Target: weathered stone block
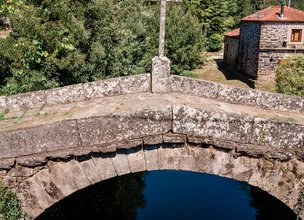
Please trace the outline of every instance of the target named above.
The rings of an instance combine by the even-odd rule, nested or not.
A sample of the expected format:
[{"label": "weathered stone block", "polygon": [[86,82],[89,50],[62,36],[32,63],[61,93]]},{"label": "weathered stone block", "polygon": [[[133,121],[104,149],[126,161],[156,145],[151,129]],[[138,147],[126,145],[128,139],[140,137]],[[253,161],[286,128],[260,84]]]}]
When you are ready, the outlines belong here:
[{"label": "weathered stone block", "polygon": [[141,138],[139,139],[127,140],[123,142],[117,144],[117,149],[128,149],[140,146],[142,146],[143,142]]},{"label": "weathered stone block", "polygon": [[133,173],[141,172],[146,170],[146,164],[144,152],[142,149],[143,148],[132,148],[127,150],[127,156],[129,164],[130,170]]},{"label": "weathered stone block", "polygon": [[28,109],[36,108],[44,105],[45,103],[45,91],[35,91],[37,92],[33,92],[20,94],[9,96],[6,97],[6,104],[5,108],[12,110],[22,110],[26,111]]},{"label": "weathered stone block", "polygon": [[302,107],[303,103],[303,98],[295,96],[292,96],[275,93],[266,92],[262,92],[258,100],[258,105],[266,109],[276,109],[284,111],[292,111],[299,112]]},{"label": "weathered stone block", "polygon": [[186,135],[176,134],[170,133],[166,133],[168,134],[164,134],[163,137],[163,142],[166,143],[185,143],[186,141]]},{"label": "weathered stone block", "polygon": [[158,150],[156,145],[145,146],[144,150],[146,165],[148,171],[155,170],[159,170],[158,154]]},{"label": "weathered stone block", "polygon": [[91,159],[89,160],[87,160],[80,163],[82,169],[90,183],[92,185],[101,181],[101,176],[100,176],[98,171],[95,165],[93,160]]},{"label": "weathered stone block", "polygon": [[15,163],[15,158],[11,158],[13,159],[1,159],[0,162],[0,170],[7,170],[13,167]]},{"label": "weathered stone block", "polygon": [[206,137],[221,138],[225,138],[226,136],[228,119],[228,115],[224,113],[213,112],[202,109],[198,109],[190,107],[182,106],[173,106],[173,133],[179,133],[186,134],[190,136],[200,137],[198,136]]},{"label": "weathered stone block", "polygon": [[174,148],[172,147],[160,147],[162,148],[158,148],[159,165],[159,169],[161,170],[164,169],[168,170],[176,168],[175,167],[175,155]]},{"label": "weathered stone block", "polygon": [[83,90],[85,98],[88,99],[98,98],[108,96],[113,96],[120,95],[122,94],[120,86],[120,78],[115,78],[106,80],[98,81],[97,81],[89,83],[83,84]]},{"label": "weathered stone block", "polygon": [[82,189],[90,185],[90,183],[82,169],[79,162],[75,160],[72,160],[68,162],[62,164],[62,166],[66,173],[67,173],[71,174],[72,180],[75,185],[78,189]]},{"label": "weathered stone block", "polygon": [[146,145],[154,145],[161,144],[163,141],[163,139],[161,135],[156,135],[158,136],[152,136],[144,137],[143,140],[143,144]]},{"label": "weathered stone block", "polygon": [[84,89],[82,84],[77,84],[75,85],[67,86],[59,88],[57,88],[49,90],[45,90],[45,92],[46,104],[51,105],[60,104],[64,104],[73,102],[78,101],[85,100]]},{"label": "weathered stone block", "polygon": [[[36,174],[31,178],[34,183],[42,189],[52,198],[52,202],[51,204],[56,202],[64,198],[64,194],[63,193],[57,185],[52,182],[50,172],[48,169],[44,169],[42,170]],[[27,192],[27,193],[31,194],[28,192]]]},{"label": "weathered stone block", "polygon": [[14,177],[29,177],[33,175],[34,174],[33,169],[25,167],[19,166],[21,167],[17,167],[10,170],[7,174],[7,176]]},{"label": "weathered stone block", "polygon": [[[185,163],[188,163],[190,158],[193,157],[194,161],[194,164],[191,164],[192,171],[196,172],[205,173],[209,173],[210,171],[210,149],[208,148],[203,148],[190,145],[188,148],[187,155],[189,155],[182,159],[182,160],[180,163],[180,168],[189,166]],[[192,156],[190,156],[191,153]]]},{"label": "weathered stone block", "polygon": [[179,76],[171,76],[170,79],[171,88],[170,89],[171,92],[175,92],[197,96],[209,98],[217,98],[219,84],[212,82],[194,79],[192,78],[183,77]]},{"label": "weathered stone block", "polygon": [[304,125],[292,123],[277,122],[259,118],[255,118],[254,121],[253,134],[252,138],[251,143],[256,144],[262,145],[266,145],[278,148],[286,147],[287,149],[292,148],[298,148],[302,146],[304,137]]},{"label": "weathered stone block", "polygon": [[107,153],[106,155],[93,157],[92,158],[96,167],[100,177],[101,177],[101,180],[104,180],[109,179],[113,177],[117,176],[117,174],[116,172],[112,161],[111,158],[110,158],[106,156],[110,156]]},{"label": "weathered stone block", "polygon": [[199,137],[191,136],[187,136],[187,139],[189,143],[199,144],[203,144],[212,145],[214,144],[213,137],[212,140],[209,140],[212,138]]},{"label": "weathered stone block", "polygon": [[120,80],[121,93],[124,94],[139,93],[150,92],[151,81],[151,77],[150,74],[140,74],[142,75],[137,75],[125,77],[121,77]]},{"label": "weathered stone block", "polygon": [[33,154],[43,152],[60,150],[70,148],[74,148],[79,146],[79,138],[77,128],[76,121],[70,120],[72,121],[64,121],[33,127],[4,132],[0,133],[0,149],[1,153],[0,158],[7,158]]},{"label": "weathered stone block", "polygon": [[292,159],[293,155],[292,153],[284,149],[280,150],[274,149],[276,150],[272,150],[266,153],[266,157],[270,159],[278,160],[283,161],[287,161]]},{"label": "weathered stone block", "polygon": [[7,109],[6,98],[5,96],[4,96],[0,96],[0,111],[2,114],[5,110],[6,107]]},{"label": "weathered stone block", "polygon": [[186,146],[182,148],[174,148],[175,158],[176,163],[175,165],[176,169],[180,170],[189,171],[193,171],[195,168],[195,161],[193,153],[191,148]]},{"label": "weathered stone block", "polygon": [[169,79],[170,75],[170,60],[166,57],[162,56],[160,57],[154,57],[152,60],[152,92],[166,92],[170,91],[170,83]]},{"label": "weathered stone block", "polygon": [[245,89],[233,87],[232,86],[220,85],[219,85],[219,88],[218,99],[229,103],[237,104],[241,104],[253,106],[257,105],[257,100],[260,94],[260,91],[256,90]]},{"label": "weathered stone block", "polygon": [[26,212],[29,218],[34,218],[40,215],[45,209],[49,207],[56,202],[43,188],[36,184],[35,180],[33,179],[29,179],[20,184],[20,185],[16,190],[16,192],[18,196],[19,201],[21,201],[21,204],[22,210]]},{"label": "weathered stone block", "polygon": [[168,132],[171,128],[171,116],[172,116],[170,107],[163,107],[147,110],[140,110],[132,112],[112,114],[107,115],[103,116],[84,119],[78,120],[79,131],[83,146],[88,146],[105,144],[108,142],[119,142],[125,140],[140,138],[146,136],[147,134],[152,135],[157,135],[162,134]]},{"label": "weathered stone block", "polygon": [[40,154],[38,155],[33,155],[17,157],[16,160],[16,164],[27,167],[34,167],[43,165],[47,163],[47,160],[45,154]]},{"label": "weathered stone block", "polygon": [[257,158],[265,156],[267,151],[270,150],[269,147],[265,146],[261,146],[246,144],[240,144],[236,146],[236,152],[241,154],[243,155],[247,155],[251,157],[255,157]]},{"label": "weathered stone block", "polygon": [[111,158],[116,171],[117,175],[120,175],[119,176],[127,174],[131,172],[130,169],[128,159],[126,153],[125,155],[126,151],[124,150],[122,151],[117,152],[115,156]]},{"label": "weathered stone block", "polygon": [[4,185],[4,186],[12,188],[17,188],[19,184],[18,185],[17,178],[18,177],[4,176],[0,178],[2,179],[1,180]]},{"label": "weathered stone block", "polygon": [[78,190],[77,186],[74,183],[70,174],[63,169],[64,163],[63,165],[60,163],[56,163],[49,166],[49,173],[51,182],[60,190],[64,197],[65,197],[73,193]]},{"label": "weathered stone block", "polygon": [[226,135],[225,139],[227,140],[236,141],[234,142],[248,143],[251,138],[252,129],[253,125],[253,119],[255,118],[251,117],[243,116],[235,114],[230,114],[228,115],[227,126]]}]

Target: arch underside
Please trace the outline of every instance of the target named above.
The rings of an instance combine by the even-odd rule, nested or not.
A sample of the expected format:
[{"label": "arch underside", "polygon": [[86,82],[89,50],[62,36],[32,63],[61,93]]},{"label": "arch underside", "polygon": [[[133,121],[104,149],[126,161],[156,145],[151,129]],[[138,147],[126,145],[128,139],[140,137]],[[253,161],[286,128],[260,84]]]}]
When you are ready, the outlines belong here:
[{"label": "arch underside", "polygon": [[264,158],[257,158],[239,154],[233,151],[205,144],[183,143],[162,144],[139,146],[126,149],[120,149],[115,152],[109,153],[92,153],[85,155],[58,160],[49,161],[47,165],[35,168],[34,175],[24,181],[15,188],[17,194],[24,210],[30,217],[35,218],[39,216],[43,211],[64,198],[84,188],[104,180],[117,176],[145,171],[160,170],[177,170],[188,171],[218,175],[224,177],[246,182],[267,192],[280,200],[293,210],[298,213],[300,193],[302,186],[299,181],[296,173],[299,168],[299,161],[294,161],[284,162],[280,161],[268,160]]}]

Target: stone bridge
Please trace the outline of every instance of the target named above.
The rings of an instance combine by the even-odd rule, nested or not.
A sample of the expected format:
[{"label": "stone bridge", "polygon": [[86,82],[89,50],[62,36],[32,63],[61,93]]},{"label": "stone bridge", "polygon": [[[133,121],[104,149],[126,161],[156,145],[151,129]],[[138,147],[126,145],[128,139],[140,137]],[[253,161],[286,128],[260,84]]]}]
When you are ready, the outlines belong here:
[{"label": "stone bridge", "polygon": [[146,74],[75,85],[60,88],[5,97],[0,97],[0,110],[1,114],[0,127],[0,177],[4,183],[16,192],[23,210],[28,214],[29,218],[35,218],[52,205],[71,194],[96,183],[116,176],[149,170],[172,169],[214,174],[246,182],[266,191],[283,202],[303,218],[304,191],[304,99],[297,97],[259,91],[236,88],[211,82],[176,76],[170,76],[170,61],[163,57],[153,59],[152,75]]}]

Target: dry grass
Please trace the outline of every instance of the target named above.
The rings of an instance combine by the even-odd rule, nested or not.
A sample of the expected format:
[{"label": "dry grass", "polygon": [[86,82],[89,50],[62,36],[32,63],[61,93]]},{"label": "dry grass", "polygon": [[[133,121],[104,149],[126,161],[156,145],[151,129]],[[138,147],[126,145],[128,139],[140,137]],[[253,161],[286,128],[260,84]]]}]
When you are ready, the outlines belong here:
[{"label": "dry grass", "polygon": [[242,88],[250,88],[248,85],[235,77],[225,75],[223,72],[218,69],[218,66],[216,62],[212,59],[210,59],[203,65],[199,68],[194,70],[195,73],[197,73],[199,79],[207,80],[230,85]]}]

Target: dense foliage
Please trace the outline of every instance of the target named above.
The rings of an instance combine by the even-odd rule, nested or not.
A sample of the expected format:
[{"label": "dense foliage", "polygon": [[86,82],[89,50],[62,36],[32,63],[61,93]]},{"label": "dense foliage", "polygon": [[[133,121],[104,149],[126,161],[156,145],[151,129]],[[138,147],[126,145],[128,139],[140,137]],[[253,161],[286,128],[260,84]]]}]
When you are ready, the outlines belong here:
[{"label": "dense foliage", "polygon": [[20,211],[16,195],[9,189],[3,186],[3,185],[0,181],[0,219],[3,220],[18,220],[20,216]]},{"label": "dense foliage", "polygon": [[[142,73],[150,71],[152,57],[157,56],[158,43],[159,3],[140,0],[48,0],[0,0],[0,16],[9,18],[13,27],[13,31],[7,39],[0,39],[0,95],[6,95],[67,85],[120,76]],[[168,4],[168,13],[166,35],[166,56],[172,60],[172,73],[187,75],[194,68],[203,61],[203,50],[217,51],[222,49],[224,33],[238,26],[240,18],[252,13],[271,4],[278,4],[280,0],[184,0],[182,4]],[[292,6],[304,9],[303,2],[299,0],[292,0]]]},{"label": "dense foliage", "polygon": [[[26,0],[23,4],[13,5],[15,9],[9,14],[14,30],[6,40],[0,39],[0,79],[1,85],[0,94],[12,94],[90,81],[112,77],[142,73],[150,70],[151,60],[157,54],[159,15],[159,3],[148,3],[138,0],[126,0],[122,1],[106,0],[90,1],[74,0]],[[204,31],[198,19],[187,5],[173,5],[168,7],[168,14],[166,38],[166,54],[171,60],[173,64],[173,73],[180,74],[185,70],[190,70],[202,61],[201,53],[204,49]]]},{"label": "dense foliage", "polygon": [[277,70],[276,79],[276,85],[277,91],[283,93],[291,95],[296,95],[304,97],[304,55],[298,55],[296,56],[292,56],[285,60],[284,60],[282,64],[278,66]]}]

